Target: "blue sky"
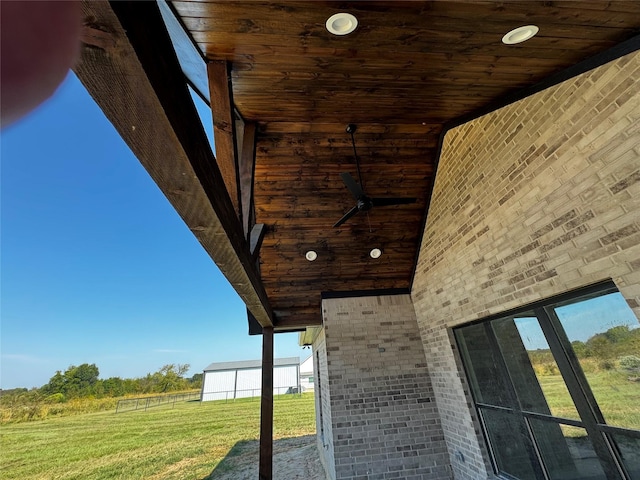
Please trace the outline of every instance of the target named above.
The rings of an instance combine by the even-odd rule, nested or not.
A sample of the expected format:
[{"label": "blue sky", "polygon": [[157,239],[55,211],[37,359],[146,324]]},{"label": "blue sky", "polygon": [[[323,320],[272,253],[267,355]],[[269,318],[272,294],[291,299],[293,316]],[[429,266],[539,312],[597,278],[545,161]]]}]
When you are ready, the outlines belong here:
[{"label": "blue sky", "polygon": [[[245,306],[73,74],[69,75],[54,97],[24,120],[2,131],[0,139],[1,177],[1,226],[0,345],[1,349],[0,386],[6,388],[42,386],[55,372],[76,364],[96,363],[102,376],[139,377],[170,363],[191,364],[189,375],[202,371],[210,362],[256,359],[261,357],[261,337],[248,337]],[[275,357],[307,357],[310,353],[297,345],[297,334],[280,334],[275,336]]]},{"label": "blue sky", "polygon": [[[627,325],[630,329],[640,328],[639,321],[620,293],[616,292],[554,309],[570,341],[580,341],[584,342],[596,334],[605,332],[612,327]],[[542,349],[548,349],[549,347],[537,319],[533,317],[521,318],[516,319],[516,324],[527,350]]]}]

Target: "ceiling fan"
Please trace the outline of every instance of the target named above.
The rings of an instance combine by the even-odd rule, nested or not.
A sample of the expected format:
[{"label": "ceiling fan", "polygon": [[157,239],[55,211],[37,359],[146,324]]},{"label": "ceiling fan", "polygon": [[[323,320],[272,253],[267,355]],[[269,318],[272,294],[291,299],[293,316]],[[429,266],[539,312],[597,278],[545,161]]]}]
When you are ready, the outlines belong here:
[{"label": "ceiling fan", "polygon": [[356,200],[356,205],[353,207],[337,222],[332,226],[335,228],[340,226],[359,212],[365,212],[374,207],[390,206],[415,203],[417,198],[403,197],[379,198],[372,198],[365,195],[361,172],[355,144],[354,134],[357,128],[356,124],[349,124],[345,131],[351,135],[353,150],[357,168],[359,183],[356,182],[350,173],[346,172],[339,174],[346,186]]}]

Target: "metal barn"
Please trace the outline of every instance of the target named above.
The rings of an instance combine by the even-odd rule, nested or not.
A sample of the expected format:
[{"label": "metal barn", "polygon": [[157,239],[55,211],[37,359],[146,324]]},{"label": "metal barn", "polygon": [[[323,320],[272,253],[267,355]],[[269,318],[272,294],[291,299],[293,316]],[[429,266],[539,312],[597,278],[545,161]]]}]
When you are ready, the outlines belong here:
[{"label": "metal barn", "polygon": [[314,371],[313,354],[301,363],[300,368],[300,382],[302,391],[314,391]]},{"label": "metal barn", "polygon": [[[256,397],[261,395],[262,367],[262,360],[250,360],[246,361],[212,363],[203,370],[203,383],[201,395],[201,401],[226,400],[241,398]],[[296,357],[274,359],[274,369],[273,394],[277,395],[296,392],[300,391],[300,360]]]}]

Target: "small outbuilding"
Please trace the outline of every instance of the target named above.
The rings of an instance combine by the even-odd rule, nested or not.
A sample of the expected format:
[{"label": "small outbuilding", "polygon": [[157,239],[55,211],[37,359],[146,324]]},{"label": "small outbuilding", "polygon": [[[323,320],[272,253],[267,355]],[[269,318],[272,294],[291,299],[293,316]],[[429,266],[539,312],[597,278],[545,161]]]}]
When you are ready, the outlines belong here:
[{"label": "small outbuilding", "polygon": [[301,363],[300,368],[300,383],[302,392],[309,391],[314,391],[314,369],[313,354]]},{"label": "small outbuilding", "polygon": [[[261,360],[250,360],[246,361],[226,362],[213,363],[204,369],[201,396],[201,401],[220,400],[230,400],[238,398],[256,397],[261,395],[261,378],[262,364]],[[273,390],[273,395],[301,392],[300,381],[300,359],[296,357],[274,359]]]}]

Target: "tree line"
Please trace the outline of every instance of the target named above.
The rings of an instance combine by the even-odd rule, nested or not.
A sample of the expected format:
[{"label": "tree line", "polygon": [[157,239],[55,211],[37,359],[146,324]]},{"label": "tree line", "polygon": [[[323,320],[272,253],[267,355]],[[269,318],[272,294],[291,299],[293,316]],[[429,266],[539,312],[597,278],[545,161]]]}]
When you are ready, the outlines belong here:
[{"label": "tree line", "polygon": [[[608,370],[620,369],[630,375],[634,379],[640,376],[640,328],[633,329],[626,325],[612,327],[604,332],[595,334],[586,341],[571,341],[572,348],[582,365],[583,370],[591,369]],[[558,374],[550,349],[542,349],[529,352],[529,356],[534,367],[548,366],[554,363],[554,367],[545,374]]]},{"label": "tree line", "polygon": [[189,378],[184,376],[190,368],[190,364],[167,364],[154,373],[149,373],[144,377],[123,379],[119,377],[112,377],[104,379],[99,379],[99,368],[94,364],[85,363],[78,366],[73,365],[67,368],[64,372],[59,370],[51,377],[48,383],[40,387],[29,390],[22,388],[0,391],[0,401],[4,403],[13,399],[17,396],[39,398],[44,398],[52,402],[65,402],[72,399],[92,397],[96,398],[119,397],[129,395],[157,393],[161,394],[173,391],[180,391],[198,389],[202,386],[202,373],[196,374]]}]

